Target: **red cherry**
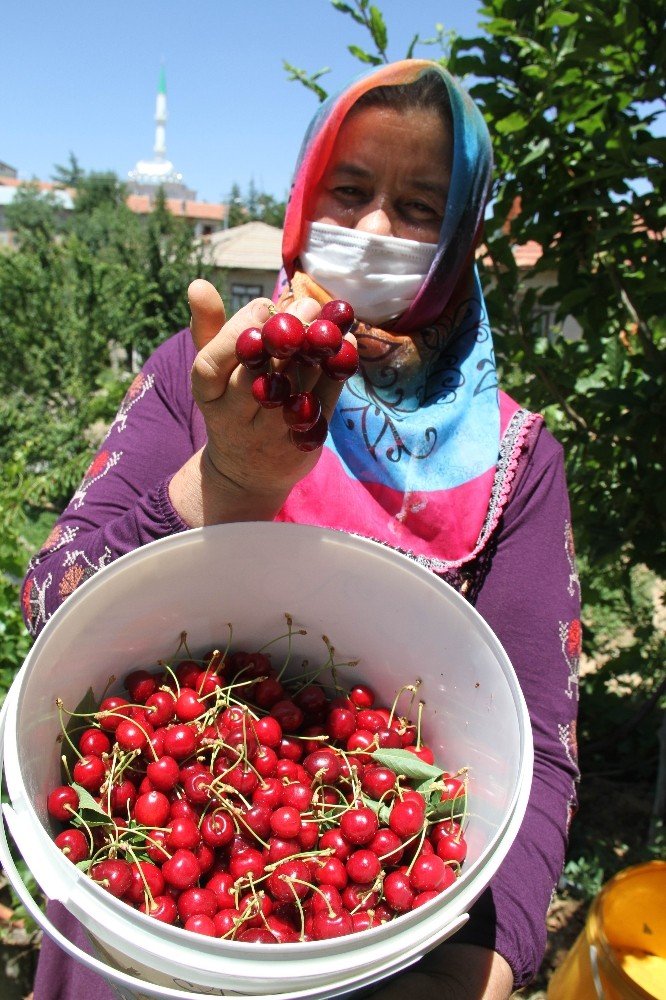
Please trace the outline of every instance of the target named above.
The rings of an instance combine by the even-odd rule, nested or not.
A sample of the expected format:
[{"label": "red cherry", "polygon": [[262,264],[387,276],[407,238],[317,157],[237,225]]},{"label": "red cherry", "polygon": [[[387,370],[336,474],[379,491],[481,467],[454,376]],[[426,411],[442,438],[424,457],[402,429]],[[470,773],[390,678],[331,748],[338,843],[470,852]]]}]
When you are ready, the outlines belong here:
[{"label": "red cherry", "polygon": [[312,930],[315,940],[322,940],[344,936],[353,932],[353,923],[351,915],[344,909],[332,916],[326,911],[314,914]]},{"label": "red cherry", "polygon": [[138,909],[144,913],[167,924],[172,924],[176,921],[177,915],[177,908],[174,900],[170,895],[164,894],[153,896],[153,903],[147,902],[143,902],[138,905]]},{"label": "red cherry", "polygon": [[180,816],[172,819],[170,823],[170,827],[167,833],[166,846],[171,850],[185,849],[189,851],[195,848],[199,843],[201,839],[201,833],[197,824],[192,818],[185,816]]},{"label": "red cherry", "polygon": [[310,872],[307,865],[299,859],[285,861],[277,866],[266,881],[267,886],[274,899],[286,902],[293,901],[295,897],[302,899],[310,892],[310,885],[302,883],[310,883]]},{"label": "red cherry", "polygon": [[308,430],[304,431],[290,430],[290,438],[295,447],[304,452],[311,452],[322,446],[328,433],[328,422],[322,413],[316,423]]},{"label": "red cherry", "polygon": [[247,878],[251,875],[254,880],[261,878],[264,873],[265,867],[265,863],[262,855],[259,851],[249,848],[239,853],[233,854],[229,861],[228,869],[230,874],[237,880],[243,878]]},{"label": "red cherry", "polygon": [[165,883],[161,870],[154,864],[148,861],[130,862],[131,884],[126,894],[128,899],[136,904],[143,902],[146,895],[146,884],[151,895],[155,897],[164,893]]},{"label": "red cherry", "polygon": [[132,877],[129,863],[120,859],[109,859],[104,860],[93,866],[90,871],[91,877],[110,893],[118,898],[123,897],[131,887]]},{"label": "red cherry", "polygon": [[300,708],[291,699],[284,699],[274,704],[271,708],[271,714],[280,724],[283,731],[288,733],[297,732],[303,722],[304,717]]},{"label": "red cherry", "polygon": [[467,845],[465,839],[459,834],[450,833],[440,836],[435,848],[437,856],[447,862],[456,862],[461,866],[465,860],[467,852]]},{"label": "red cherry", "polygon": [[204,712],[206,708],[205,704],[201,702],[195,690],[184,688],[177,698],[174,706],[176,715],[181,722],[191,722]]},{"label": "red cherry", "polygon": [[169,691],[159,690],[150,695],[146,702],[146,714],[151,724],[157,727],[164,726],[173,719],[175,712],[175,696],[173,692]]},{"label": "red cherry", "polygon": [[425,763],[430,764],[434,764],[434,755],[431,749],[425,746],[416,747],[407,745],[405,749],[412,753]]},{"label": "red cherry", "polygon": [[262,328],[262,337],[265,350],[274,358],[283,359],[290,357],[301,349],[305,339],[305,327],[298,317],[289,313],[276,313],[265,322]]},{"label": "red cherry", "polygon": [[220,908],[215,893],[208,888],[196,887],[190,887],[181,893],[177,901],[178,913],[184,924],[191,916],[202,914],[212,918]]},{"label": "red cherry", "polygon": [[308,325],[305,332],[305,342],[303,350],[307,357],[316,360],[320,360],[337,354],[341,347],[343,338],[342,332],[337,324],[326,318],[319,318]]},{"label": "red cherry", "polygon": [[166,730],[164,737],[164,749],[166,754],[173,757],[177,760],[181,760],[193,754],[197,745],[195,733],[187,724],[177,724]]},{"label": "red cherry", "polygon": [[321,836],[319,845],[321,849],[333,849],[333,856],[345,863],[349,856],[351,851],[350,845],[338,828],[332,828],[325,831]]},{"label": "red cherry", "polygon": [[79,739],[78,748],[83,755],[92,754],[100,756],[111,751],[111,741],[107,735],[100,729],[94,727],[85,730]]},{"label": "red cherry", "polygon": [[348,842],[355,845],[365,845],[376,835],[379,826],[376,813],[370,808],[365,806],[361,806],[349,810],[343,814],[340,820],[340,828],[343,835]]},{"label": "red cherry", "polygon": [[276,837],[271,837],[269,843],[269,849],[267,855],[267,860],[269,864],[273,864],[289,858],[300,852],[300,844],[298,840],[294,839],[284,839]]},{"label": "red cherry", "polygon": [[129,704],[125,699],[119,696],[109,696],[102,701],[96,716],[102,728],[108,731],[115,731],[123,716],[127,716]]},{"label": "red cherry", "polygon": [[319,780],[327,784],[335,784],[341,773],[341,761],[339,757],[330,750],[321,749],[313,752],[308,755],[303,762],[303,766],[310,776]]},{"label": "red cherry", "polygon": [[170,791],[177,783],[179,778],[180,770],[178,763],[174,758],[167,755],[162,755],[158,760],[149,762],[146,768],[146,775],[155,788],[163,792]]},{"label": "red cherry", "polygon": [[283,413],[286,424],[294,430],[300,432],[309,431],[317,422],[321,415],[321,404],[319,399],[313,392],[301,392],[291,394],[284,403]]},{"label": "red cherry", "polygon": [[287,375],[280,372],[270,372],[257,376],[252,383],[251,391],[256,402],[264,408],[276,408],[282,406],[291,394],[291,384]]},{"label": "red cherry", "polygon": [[76,761],[72,770],[72,775],[75,783],[80,785],[93,794],[97,794],[106,776],[106,768],[101,758],[93,754],[88,754]]},{"label": "red cherry", "polygon": [[136,799],[134,807],[134,818],[138,824],[150,827],[163,827],[169,818],[170,808],[169,800],[163,792],[155,790],[141,795]]},{"label": "red cherry", "polygon": [[403,913],[411,910],[415,894],[409,880],[405,872],[398,870],[388,874],[384,880],[383,887],[383,893],[386,900],[390,907],[397,913]]},{"label": "red cherry", "polygon": [[111,787],[109,800],[112,814],[127,815],[128,809],[132,809],[137,799],[137,792],[135,787],[131,780],[126,778],[117,784]]},{"label": "red cherry", "polygon": [[300,811],[292,806],[287,805],[277,808],[270,817],[270,826],[274,835],[286,839],[295,838],[298,834],[300,829],[301,817]]},{"label": "red cherry", "polygon": [[144,669],[140,669],[132,672],[125,678],[125,686],[128,691],[133,702],[144,704],[149,696],[153,694],[157,689],[157,680],[155,676]]},{"label": "red cherry", "polygon": [[359,358],[357,348],[351,341],[343,340],[340,350],[333,356],[322,359],[321,364],[322,371],[330,378],[339,381],[345,381],[356,373],[359,367]]},{"label": "red cherry", "polygon": [[403,843],[399,836],[390,829],[381,827],[367,846],[371,850],[376,854],[380,861],[392,866],[400,863],[404,852]]},{"label": "red cherry", "polygon": [[307,811],[311,806],[313,795],[312,789],[307,785],[301,782],[292,782],[284,786],[282,797],[282,804],[286,807],[293,807],[299,814],[299,820],[301,819],[300,814]]},{"label": "red cherry", "polygon": [[389,827],[395,834],[404,839],[414,836],[422,829],[425,815],[425,802],[421,797],[421,805],[413,800],[396,801],[393,806],[389,815]]},{"label": "red cherry", "polygon": [[352,853],[346,863],[346,867],[349,878],[355,883],[366,884],[373,883],[379,875],[381,870],[381,864],[376,854],[372,851],[368,849],[361,849]]},{"label": "red cherry", "polygon": [[120,721],[115,731],[116,740],[121,748],[128,750],[141,750],[147,745],[148,739],[148,732],[142,725],[133,720],[125,719]]},{"label": "red cherry", "polygon": [[373,799],[379,799],[387,792],[396,788],[396,774],[388,768],[379,766],[370,766],[364,771],[361,782],[363,790]]},{"label": "red cherry", "polygon": [[259,742],[265,746],[274,749],[279,747],[282,736],[282,730],[278,720],[269,715],[254,722],[254,730]]},{"label": "red cherry", "polygon": [[371,709],[375,701],[375,695],[371,688],[365,685],[356,685],[349,691],[349,700],[359,709]]},{"label": "red cherry", "polygon": [[356,719],[356,714],[352,709],[340,707],[335,707],[330,712],[328,716],[326,726],[330,739],[341,742],[347,741],[357,728]]},{"label": "red cherry", "polygon": [[344,907],[350,911],[374,909],[379,899],[379,892],[369,889],[368,884],[360,884],[350,883],[343,891],[341,896]]},{"label": "red cherry", "polygon": [[89,845],[88,840],[81,830],[70,828],[61,832],[55,839],[55,844],[75,865],[89,857]]},{"label": "red cherry", "polygon": [[238,336],[235,347],[236,359],[248,370],[254,372],[260,371],[268,365],[270,357],[264,346],[262,331],[257,328],[247,328]]},{"label": "red cherry", "polygon": [[336,299],[328,302],[322,307],[319,318],[329,320],[335,324],[341,331],[343,335],[350,330],[355,321],[354,311],[351,305],[347,301]]},{"label": "red cherry", "polygon": [[340,890],[344,889],[348,882],[348,874],[345,866],[339,858],[333,856],[326,859],[320,859],[316,872],[316,878],[319,883],[332,885]]},{"label": "red cherry", "polygon": [[417,856],[409,871],[409,880],[413,889],[418,893],[428,891],[439,891],[445,884],[447,867],[442,859],[435,854]]},{"label": "red cherry", "polygon": [[265,841],[270,837],[271,833],[270,819],[271,817],[271,809],[264,805],[258,804],[253,804],[251,808],[245,811],[243,818],[244,825],[259,839]]},{"label": "red cherry", "polygon": [[55,788],[47,797],[47,809],[50,815],[61,822],[67,822],[71,820],[72,816],[72,812],[78,810],[79,800],[79,796],[75,789],[68,785],[63,785]]},{"label": "red cherry", "polygon": [[162,865],[162,874],[167,884],[181,891],[191,887],[198,881],[201,872],[199,864],[195,856],[190,850],[179,849],[174,852],[171,858]]},{"label": "red cherry", "polygon": [[216,925],[213,919],[203,914],[197,914],[188,918],[184,925],[185,929],[194,933],[213,937],[217,935]]}]

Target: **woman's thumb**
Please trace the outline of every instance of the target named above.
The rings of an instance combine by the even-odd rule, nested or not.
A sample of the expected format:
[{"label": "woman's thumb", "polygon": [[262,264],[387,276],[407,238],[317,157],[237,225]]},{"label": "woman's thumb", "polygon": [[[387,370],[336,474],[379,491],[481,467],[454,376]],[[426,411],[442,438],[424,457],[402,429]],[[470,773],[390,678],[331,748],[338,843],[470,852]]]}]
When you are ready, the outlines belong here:
[{"label": "woman's thumb", "polygon": [[225,323],[226,316],[223,302],[218,292],[210,282],[200,278],[193,280],[188,289],[188,297],[191,313],[190,327],[195,346],[198,352],[215,337]]}]

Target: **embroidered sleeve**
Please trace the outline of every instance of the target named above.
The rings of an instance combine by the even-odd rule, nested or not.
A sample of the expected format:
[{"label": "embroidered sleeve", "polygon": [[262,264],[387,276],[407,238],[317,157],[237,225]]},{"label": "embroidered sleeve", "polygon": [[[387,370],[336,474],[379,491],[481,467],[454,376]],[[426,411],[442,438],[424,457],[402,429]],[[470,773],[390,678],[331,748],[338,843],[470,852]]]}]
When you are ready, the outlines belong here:
[{"label": "embroidered sleeve", "polygon": [[493,948],[505,957],[513,969],[516,987],[524,985],[536,974],[546,947],[546,912],[563,864],[569,825],[576,801],[577,764],[576,719],[578,696],[578,667],[581,640],[580,595],[562,453],[546,430],[541,430],[525,471],[505,511],[489,555],[489,567],[475,605],[500,638],[516,670],[530,712],[535,750],[533,785],[525,819],[514,844],[486,894],[473,909],[469,926],[462,931],[461,939]]},{"label": "embroidered sleeve", "polygon": [[168,494],[168,483],[173,474],[195,450],[192,427],[192,402],[189,390],[189,375],[193,354],[188,331],[184,331],[158,349],[130,386],[104,442],[90,464],[78,488],[41,549],[30,562],[22,590],[22,608],[30,633],[35,637],[53,612],[82,582],[120,556],[148,542],[187,528],[171,505]]}]

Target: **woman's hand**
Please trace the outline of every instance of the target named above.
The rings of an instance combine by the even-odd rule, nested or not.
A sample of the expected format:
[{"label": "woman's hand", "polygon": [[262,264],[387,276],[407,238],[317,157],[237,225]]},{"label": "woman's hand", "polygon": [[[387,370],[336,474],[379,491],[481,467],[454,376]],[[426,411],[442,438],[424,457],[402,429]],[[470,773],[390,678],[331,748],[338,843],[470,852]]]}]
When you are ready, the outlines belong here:
[{"label": "woman's hand", "polygon": [[[191,329],[198,352],[191,374],[193,395],[206,423],[208,444],[177,472],[170,484],[171,501],[181,517],[191,526],[231,521],[272,519],[283,504],[293,486],[314,467],[321,451],[302,452],[293,445],[281,409],[264,409],[256,403],[251,393],[251,385],[255,376],[238,364],[235,354],[236,338],[246,327],[262,325],[269,316],[269,299],[257,299],[247,305],[227,322],[221,297],[209,282],[197,278],[190,286],[188,293],[192,316]],[[324,416],[330,420],[341,390],[341,384],[323,375],[320,369],[299,366],[300,391],[313,390],[320,399]],[[288,309],[306,323],[317,317],[320,306],[312,299],[303,299]],[[295,365],[281,361],[280,368],[290,374],[295,389]]]},{"label": "woman's hand", "polygon": [[372,1000],[403,1000],[407,997],[411,1000],[456,1000],[509,1000],[512,993],[513,977],[510,967],[503,957],[488,949],[472,945],[444,943],[423,958],[417,966],[379,986],[372,996]]}]

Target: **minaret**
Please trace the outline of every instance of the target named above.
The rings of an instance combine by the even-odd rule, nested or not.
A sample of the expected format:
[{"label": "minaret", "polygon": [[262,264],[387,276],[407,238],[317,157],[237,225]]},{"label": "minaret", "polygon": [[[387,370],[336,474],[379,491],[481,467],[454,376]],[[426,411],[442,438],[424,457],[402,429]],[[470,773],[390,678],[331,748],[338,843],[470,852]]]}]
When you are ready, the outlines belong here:
[{"label": "minaret", "polygon": [[167,117],[166,78],[163,64],[160,71],[160,76],[156,101],[156,110],[155,115],[156,127],[154,151],[156,160],[161,161],[165,159],[166,155],[166,142],[165,129]]},{"label": "minaret", "polygon": [[154,159],[138,161],[134,169],[128,173],[130,188],[134,193],[148,195],[152,202],[159,188],[163,188],[167,197],[195,200],[196,194],[183,183],[182,174],[178,173],[173,164],[166,156],[166,134],[165,129],[167,118],[166,79],[165,70],[163,64],[160,70],[155,115],[155,139],[153,151]]}]

